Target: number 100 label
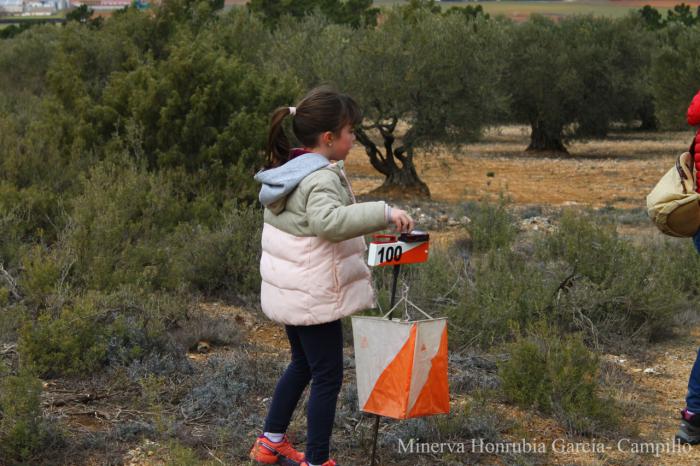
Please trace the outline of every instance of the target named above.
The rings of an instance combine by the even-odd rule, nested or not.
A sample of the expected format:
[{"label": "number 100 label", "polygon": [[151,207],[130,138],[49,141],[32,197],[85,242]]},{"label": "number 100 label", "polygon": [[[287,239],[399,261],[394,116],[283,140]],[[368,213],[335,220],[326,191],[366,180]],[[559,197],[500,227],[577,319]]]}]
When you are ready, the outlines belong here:
[{"label": "number 100 label", "polygon": [[369,244],[368,265],[373,266],[381,266],[425,262],[428,258],[429,242],[407,243],[398,241],[396,242],[373,242]]}]

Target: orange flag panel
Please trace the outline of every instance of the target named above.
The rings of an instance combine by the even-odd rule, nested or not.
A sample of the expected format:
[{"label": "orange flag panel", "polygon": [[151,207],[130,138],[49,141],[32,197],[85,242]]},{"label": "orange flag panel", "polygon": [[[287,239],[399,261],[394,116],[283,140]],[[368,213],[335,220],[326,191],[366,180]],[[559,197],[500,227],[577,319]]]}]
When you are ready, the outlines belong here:
[{"label": "orange flag panel", "polygon": [[411,379],[417,327],[413,325],[408,339],[401,349],[379,377],[362,411],[368,412],[394,418],[404,418],[407,410],[408,398],[396,395],[408,393],[410,386]]},{"label": "orange flag panel", "polygon": [[449,392],[447,372],[447,361],[448,357],[447,350],[447,325],[443,330],[438,351],[431,361],[432,365],[426,382],[422,388],[408,416],[411,417],[444,413],[449,413]]}]

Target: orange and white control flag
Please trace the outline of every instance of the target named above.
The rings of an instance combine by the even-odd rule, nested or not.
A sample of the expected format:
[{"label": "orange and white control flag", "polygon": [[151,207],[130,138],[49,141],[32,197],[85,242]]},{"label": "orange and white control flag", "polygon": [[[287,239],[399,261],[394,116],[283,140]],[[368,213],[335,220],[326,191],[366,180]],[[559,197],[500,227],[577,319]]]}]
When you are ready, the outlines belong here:
[{"label": "orange and white control flag", "polygon": [[365,316],[353,316],[352,321],[359,407],[362,411],[398,419],[449,413],[449,403],[447,333],[447,318],[440,318],[417,321],[401,321]]}]

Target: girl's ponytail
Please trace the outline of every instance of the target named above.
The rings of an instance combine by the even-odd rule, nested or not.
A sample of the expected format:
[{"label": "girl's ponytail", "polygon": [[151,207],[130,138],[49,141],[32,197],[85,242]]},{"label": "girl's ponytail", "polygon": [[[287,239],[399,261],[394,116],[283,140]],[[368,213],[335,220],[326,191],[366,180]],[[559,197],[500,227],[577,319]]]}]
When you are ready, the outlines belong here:
[{"label": "girl's ponytail", "polygon": [[290,107],[280,107],[274,111],[271,119],[271,123],[268,138],[265,169],[274,168],[282,165],[289,160],[291,150],[291,146],[283,128],[283,121],[286,116],[291,114]]}]

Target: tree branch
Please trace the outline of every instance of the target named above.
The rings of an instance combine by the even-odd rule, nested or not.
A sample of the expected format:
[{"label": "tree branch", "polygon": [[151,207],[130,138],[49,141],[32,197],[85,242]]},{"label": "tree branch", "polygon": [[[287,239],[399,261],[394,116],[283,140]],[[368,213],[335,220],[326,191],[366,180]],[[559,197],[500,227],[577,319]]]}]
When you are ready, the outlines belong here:
[{"label": "tree branch", "polygon": [[403,164],[401,165],[406,165],[406,164],[408,157],[404,156],[403,154],[407,151],[407,147],[406,146],[402,146],[396,149],[394,154],[397,159]]},{"label": "tree branch", "polygon": [[389,170],[387,164],[386,158],[384,158],[374,142],[373,143],[361,127],[355,131],[357,138],[364,147],[372,165],[375,169],[386,176],[389,176]]}]

